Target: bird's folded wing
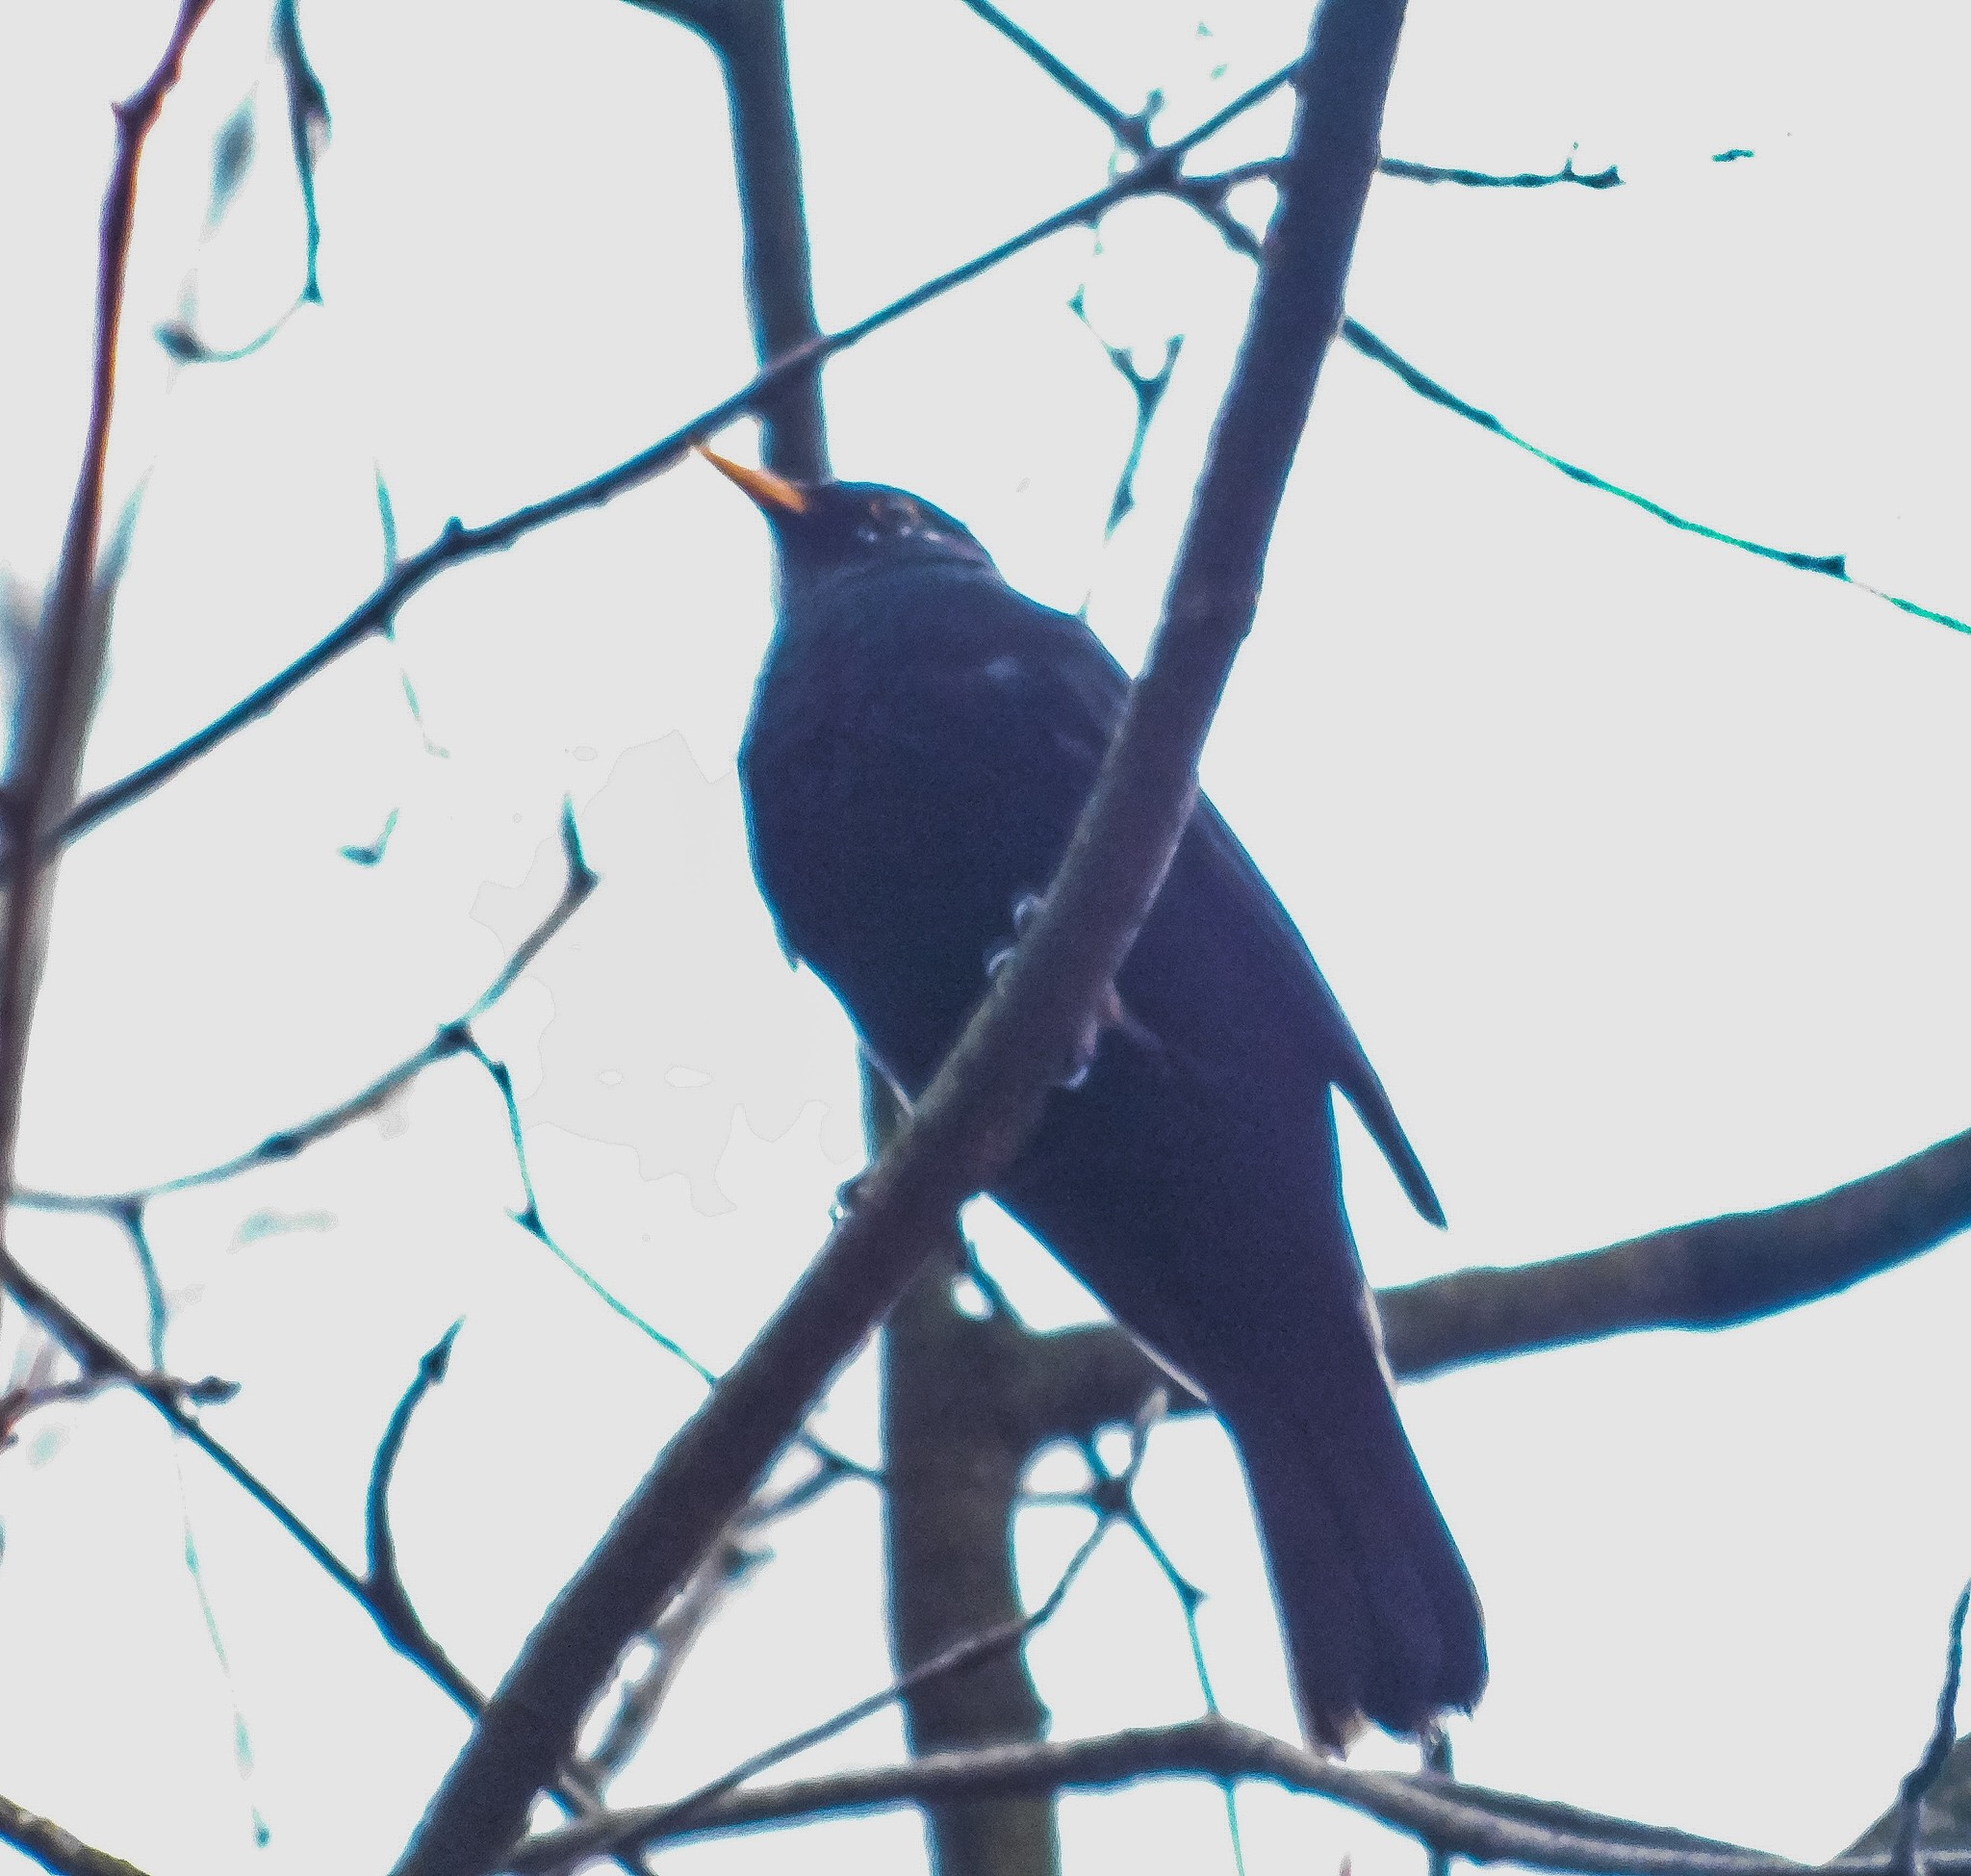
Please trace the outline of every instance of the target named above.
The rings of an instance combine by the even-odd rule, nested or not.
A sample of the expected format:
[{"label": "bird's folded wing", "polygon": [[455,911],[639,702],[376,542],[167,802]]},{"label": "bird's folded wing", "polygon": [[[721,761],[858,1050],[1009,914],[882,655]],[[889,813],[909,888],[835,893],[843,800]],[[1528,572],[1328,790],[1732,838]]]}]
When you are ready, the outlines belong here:
[{"label": "bird's folded wing", "polygon": [[[1195,818],[1120,982],[1126,1013],[1165,1042],[1178,1059],[1243,1084],[1256,1103],[1288,1102],[1338,1087],[1348,1097],[1421,1216],[1442,1226],[1443,1209],[1373,1068],[1296,927],[1242,845],[1210,802],[1201,797]],[[973,717],[1005,722],[1007,754],[1016,752],[1020,772],[1006,779],[1028,802],[1047,792],[1042,768],[1078,810],[1121,719],[1129,686],[1127,673],[1081,620],[1034,605],[1002,586],[981,587],[948,623],[951,657],[943,679],[971,692]]]}]

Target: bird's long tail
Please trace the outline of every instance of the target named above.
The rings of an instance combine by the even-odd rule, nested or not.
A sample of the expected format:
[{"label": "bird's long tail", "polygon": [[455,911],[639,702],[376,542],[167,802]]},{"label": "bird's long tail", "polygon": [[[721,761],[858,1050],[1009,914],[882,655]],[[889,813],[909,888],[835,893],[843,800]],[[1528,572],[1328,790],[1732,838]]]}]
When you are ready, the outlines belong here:
[{"label": "bird's long tail", "polygon": [[1236,1374],[1215,1375],[1214,1401],[1242,1456],[1285,1630],[1304,1725],[1315,1741],[1339,1750],[1367,1719],[1395,1734],[1418,1735],[1447,1709],[1469,1710],[1482,1692],[1487,1673],[1481,1613],[1472,1584],[1398,1420],[1368,1322],[1355,1313],[1328,1309],[1279,1325],[1278,1333],[1247,1348]]}]

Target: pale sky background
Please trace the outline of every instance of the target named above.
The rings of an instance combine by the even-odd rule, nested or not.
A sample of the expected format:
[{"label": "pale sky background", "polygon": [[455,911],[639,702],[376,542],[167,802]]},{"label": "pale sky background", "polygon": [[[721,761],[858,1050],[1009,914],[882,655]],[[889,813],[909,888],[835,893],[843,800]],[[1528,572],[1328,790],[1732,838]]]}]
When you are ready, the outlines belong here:
[{"label": "pale sky background", "polygon": [[[1206,782],[1304,926],[1437,1183],[1452,1225],[1429,1231],[1349,1122],[1350,1210],[1376,1280],[1575,1250],[1653,1226],[1816,1193],[1971,1122],[1963,830],[1971,641],[1859,592],[1677,533],[1454,419],[1338,348],[1285,507],[1261,616],[1207,754]],[[691,464],[610,506],[438,580],[375,642],[66,860],[29,1084],[19,1176],[37,1188],[115,1191],[215,1162],[349,1093],[471,1003],[558,883],[554,820],[570,797],[602,888],[478,1034],[515,1072],[543,1216],[568,1250],[714,1367],[730,1360],[816,1244],[860,1148],[850,1032],[824,990],[781,963],[747,871],[731,758],[771,616],[763,529],[727,485]],[[750,371],[721,88],[696,40],[625,5],[308,5],[300,18],[335,116],[320,173],[323,298],[242,363],[174,367],[148,334],[186,312],[215,347],[250,340],[299,288],[302,227],[265,4],[218,0],[145,163],[114,455],[115,501],[148,477],[87,780],[108,781],[203,720],[329,629],[379,577],[378,474],[408,549],[596,472],[731,391]],[[1621,165],[1622,190],[1475,193],[1385,179],[1371,196],[1350,309],[1418,364],[1540,444],[1714,526],[1807,552],[1846,551],[1857,578],[1966,616],[1962,180],[1966,15],[1935,5],[1419,3],[1391,99],[1389,154],[1503,170]],[[1951,1599],[1971,1567],[1964,1256],[1951,1247],[1839,1299],[1725,1336],[1630,1338],[1409,1388],[1404,1415],[1488,1607],[1493,1691],[1454,1739],[1465,1775],[1812,1858],[1835,1852],[1881,1811],[1928,1731]],[[395,1500],[406,1576],[429,1625],[486,1686],[700,1389],[508,1221],[520,1190],[494,1090],[467,1061],[294,1163],[151,1208],[176,1372],[243,1384],[210,1424],[354,1561],[370,1452],[421,1351],[463,1316],[453,1372],[414,1426]],[[158,1873],[382,1869],[461,1741],[460,1720],[280,1532],[132,1401],[40,1414],[0,1459],[0,1790]],[[832,364],[825,383],[840,472],[910,485],[968,521],[1022,589],[1088,616],[1127,661],[1145,642],[1241,317],[1251,270],[1175,206],[1144,203],[1044,246]],[[790,26],[824,321],[839,323],[1103,181],[1107,135],[954,0],[793,0]],[[163,46],[168,6],[13,0],[0,20],[0,561],[33,584],[50,568],[78,452],[107,115]],[[625,1799],[676,1791],[884,1683],[875,1496],[846,1485],[776,1534],[776,1555],[703,1642]],[[1213,1427],[1158,1432],[1139,1500],[1206,1603],[1204,1647],[1227,1709],[1285,1730],[1289,1704],[1236,1467]],[[1060,1737],[1193,1713],[1199,1698],[1175,1601],[1130,1538],[1113,1535],[1032,1657]],[[1160,87],[1175,132],[1298,49],[1300,8],[1126,3],[1030,4],[1019,16],[1125,106]],[[1069,1868],[1230,1869],[1223,1805],[1209,1786],[1066,1801]],[[1418,1850],[1314,1799],[1241,1797],[1250,1870],[1418,1871]],[[16,1250],[100,1326],[141,1348],[143,1299],[126,1245],[104,1223],[13,1213]],[[662,1854],[672,1871],[921,1867],[919,1825],[908,1814]],[[1133,400],[1066,303],[1080,286],[1098,329],[1149,364],[1187,336],[1129,522],[1102,537]],[[986,1221],[987,1254],[1038,1323],[1088,1308],[1039,1255]],[[253,95],[260,152],[225,218],[206,225],[214,135]],[[1037,1600],[1088,1527],[1070,1511],[1029,1514],[1019,1555]],[[874,1457],[874,1373],[865,1358],[835,1391],[827,1430]],[[892,1756],[890,1717],[812,1757],[808,1769]],[[1221,141],[1226,162],[1278,148],[1284,103]],[[189,1522],[224,1665],[182,1560]],[[380,865],[343,859],[397,816]]]}]

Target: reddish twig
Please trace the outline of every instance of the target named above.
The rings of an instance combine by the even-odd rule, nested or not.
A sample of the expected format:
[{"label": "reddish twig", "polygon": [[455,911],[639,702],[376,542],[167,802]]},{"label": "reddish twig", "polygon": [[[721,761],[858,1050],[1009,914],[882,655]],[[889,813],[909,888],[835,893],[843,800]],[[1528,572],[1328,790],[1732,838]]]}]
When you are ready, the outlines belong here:
[{"label": "reddish twig", "polygon": [[0,797],[0,821],[14,866],[8,886],[0,941],[0,1216],[11,1193],[29,1028],[40,975],[52,865],[39,855],[41,836],[73,801],[87,729],[100,684],[109,606],[97,584],[97,552],[104,503],[104,482],[139,167],[143,144],[179,75],[189,40],[213,0],[183,0],[166,49],[143,87],[115,108],[116,142],[101,218],[90,402],[81,464],[59,559],[23,676],[11,761]]}]

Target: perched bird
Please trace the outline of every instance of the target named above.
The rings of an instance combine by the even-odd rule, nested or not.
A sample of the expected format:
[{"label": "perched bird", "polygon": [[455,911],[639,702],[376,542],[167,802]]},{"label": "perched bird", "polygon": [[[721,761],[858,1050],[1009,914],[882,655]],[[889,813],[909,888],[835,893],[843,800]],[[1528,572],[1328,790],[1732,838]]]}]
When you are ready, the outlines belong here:
[{"label": "perched bird", "polygon": [[[1299,934],[1225,821],[1201,798],[1156,904],[1117,978],[1103,1022],[1046,1102],[1037,1130],[991,1194],[1093,1292],[1124,1325],[1210,1400],[1241,1454],[1286,1632],[1303,1723],[1316,1741],[1339,1750],[1366,1718],[1401,1735],[1476,1703],[1487,1675],[1479,1604],[1396,1416],[1369,1293],[1341,1200],[1332,1088],[1348,1096],[1421,1214],[1442,1224],[1439,1204],[1380,1084]],[[965,527],[921,499],[882,485],[795,481],[710,456],[762,509],[781,549],[781,617],[759,680],[739,759],[755,868],[785,948],[832,986],[875,1061],[908,1098],[922,1093],[1060,863],[1124,707],[1127,675],[1085,625],[1015,592]]]}]

